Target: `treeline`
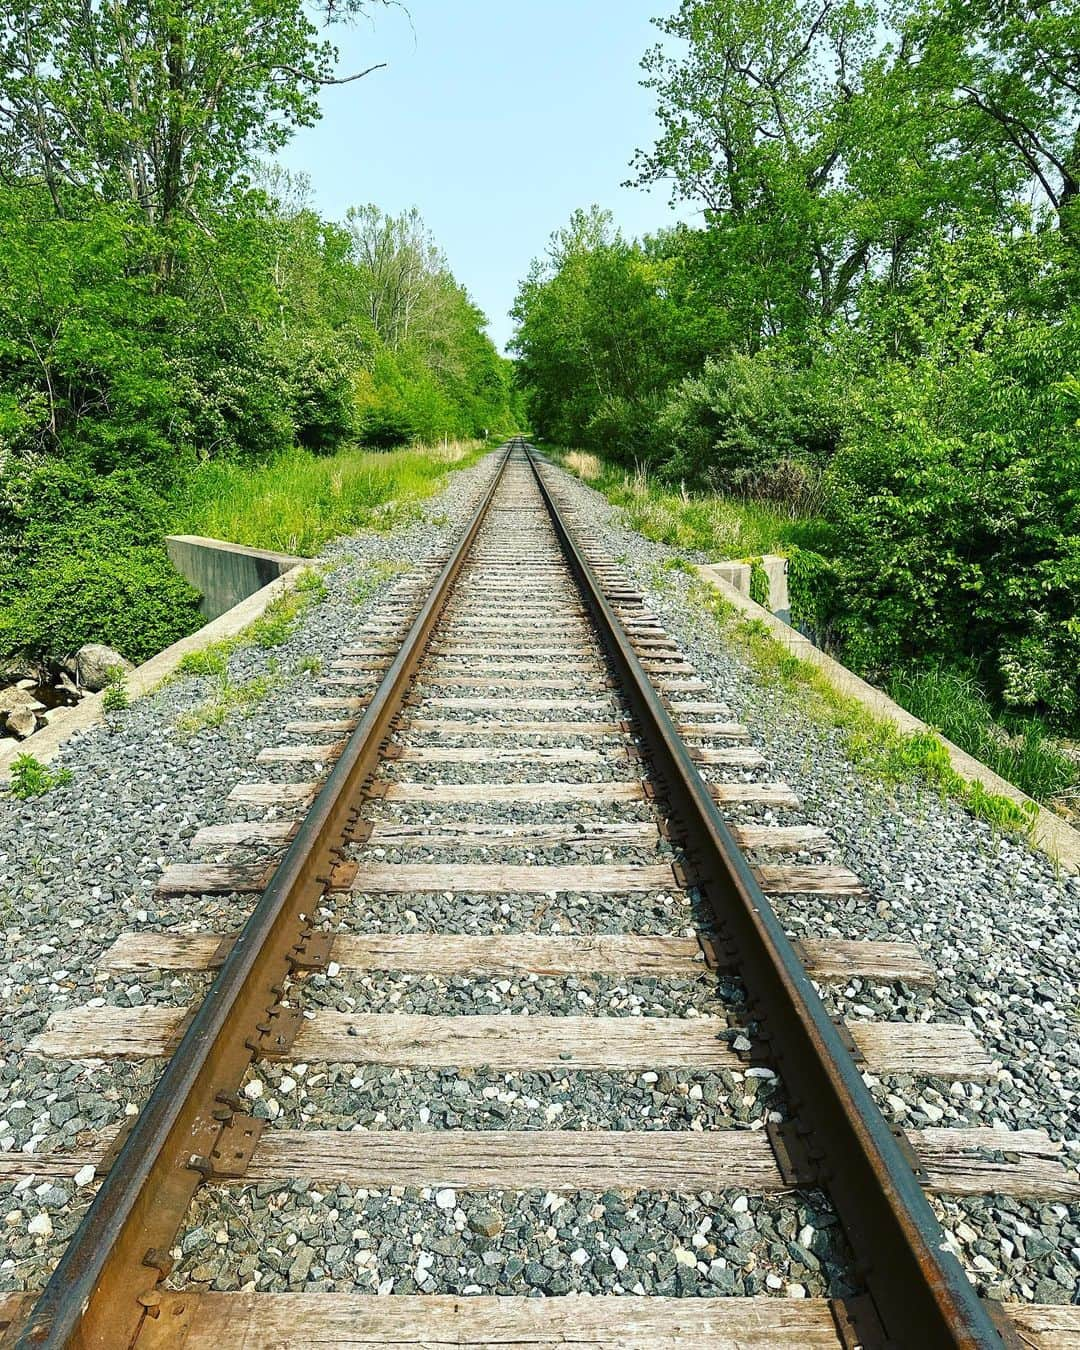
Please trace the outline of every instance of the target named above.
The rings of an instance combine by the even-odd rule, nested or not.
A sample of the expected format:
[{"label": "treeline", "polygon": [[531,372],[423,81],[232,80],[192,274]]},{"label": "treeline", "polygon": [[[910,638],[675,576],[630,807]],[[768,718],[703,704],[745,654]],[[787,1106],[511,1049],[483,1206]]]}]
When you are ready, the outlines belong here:
[{"label": "treeline", "polygon": [[208,459],[262,462],[297,448],[324,455],[355,443],[383,448],[419,439],[478,436],[513,425],[510,367],[485,335],[483,317],[459,286],[416,212],[392,219],[370,205],[351,210],[343,223],[324,220],[307,204],[304,184],[265,167],[261,158],[318,115],[317,91],[335,80],[335,54],[320,26],[364,11],[359,3],[334,4],[313,17],[291,0],[200,0],[183,7],[161,0],[92,7],[77,0],[13,0],[0,18],[0,653],[54,654],[93,635],[115,641],[133,660],[151,653],[194,622],[194,597],[169,570],[160,539],[188,474]]},{"label": "treeline", "polygon": [[702,205],[706,224],[627,241],[602,212],[578,213],[522,285],[516,305],[520,367],[537,431],[558,442],[589,447],[694,489],[771,500],[812,521],[798,571],[804,609],[856,667],[877,677],[933,665],[975,676],[1005,714],[1035,716],[1074,734],[1080,726],[1080,70],[1080,11],[1066,3],[912,0],[900,5],[686,0],[660,27],[680,48],[650,52],[644,63],[663,129],[657,146],[637,157],[638,182],[672,181],[676,197]]}]

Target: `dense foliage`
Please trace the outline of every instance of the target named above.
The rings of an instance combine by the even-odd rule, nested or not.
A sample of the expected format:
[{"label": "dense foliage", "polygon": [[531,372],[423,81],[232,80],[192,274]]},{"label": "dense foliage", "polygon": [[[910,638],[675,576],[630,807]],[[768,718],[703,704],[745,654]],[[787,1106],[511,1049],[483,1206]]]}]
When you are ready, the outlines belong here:
[{"label": "dense foliage", "polygon": [[660,28],[671,41],[645,57],[646,85],[655,92],[662,134],[635,162],[639,182],[671,181],[676,196],[703,206],[706,224],[627,242],[603,213],[577,216],[523,283],[516,307],[520,369],[536,430],[557,441],[589,447],[694,490],[780,504],[814,518],[813,547],[793,564],[802,616],[830,634],[851,664],[878,678],[932,666],[976,678],[1002,712],[1080,731],[1080,207],[1080,10],[1059,0],[1002,6],[993,0],[910,0],[889,9],[870,3],[684,0]]},{"label": "dense foliage", "polygon": [[73,0],[13,0],[0,17],[0,655],[57,656],[93,637],[138,660],[194,626],[194,597],[169,568],[162,542],[193,471],[211,461],[254,466],[300,449],[325,456],[357,442],[384,448],[419,439],[481,436],[514,423],[509,368],[484,333],[483,321],[415,213],[393,220],[368,205],[338,224],[322,219],[306,203],[304,185],[259,165],[256,158],[318,115],[318,88],[337,79],[323,24],[365,11],[361,0],[346,0],[310,14],[294,0],[234,0],[178,6],[167,0],[100,6]]}]

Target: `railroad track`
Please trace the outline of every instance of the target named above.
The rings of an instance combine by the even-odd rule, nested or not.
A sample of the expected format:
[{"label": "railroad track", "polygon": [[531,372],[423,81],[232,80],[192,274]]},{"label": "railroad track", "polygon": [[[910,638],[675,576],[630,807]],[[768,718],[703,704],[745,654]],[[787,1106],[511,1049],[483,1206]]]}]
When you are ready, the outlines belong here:
[{"label": "railroad track", "polygon": [[[196,1007],[78,1008],[54,1013],[28,1053],[63,1060],[169,1056],[149,1101],[121,1136],[87,1139],[78,1153],[0,1157],[0,1179],[101,1176],[97,1195],[43,1292],[0,1297],[4,1346],[516,1346],[1062,1346],[1080,1344],[1080,1308],[995,1305],[980,1298],[945,1242],[932,1197],[1000,1192],[1040,1200],[1076,1200],[1080,1189],[1044,1133],[976,1129],[893,1132],[875,1106],[865,1074],[977,1081],[995,1066],[961,1025],[830,1021],[814,986],[852,978],[930,984],[935,974],[911,944],[787,940],[768,895],[861,894],[859,878],[827,861],[826,832],[801,822],[788,785],[760,779],[764,761],[614,564],[578,533],[553,480],[522,440],[511,442],[458,548],[401,579],[326,675],[308,719],[288,724],[289,741],[258,756],[274,779],[234,787],[237,822],[203,830],[195,842],[216,860],[167,869],[160,890],[174,895],[257,894],[241,933],[126,933],[102,957],[103,972],[188,971],[208,984]],[[337,1195],[326,1254],[305,1243],[302,1269],[266,1261],[300,1288],[321,1272],[323,1292],[260,1293],[255,1264],[227,1260],[235,1225],[225,1226],[220,1278],[190,1263],[185,1235],[253,1194],[271,1214],[279,1196],[312,1186]],[[750,1244],[744,1269],[759,1295],[728,1297],[730,1266],[709,1234],[739,1225],[751,1198],[788,1209],[805,1194],[841,1236],[830,1251],[834,1297],[809,1297],[790,1272],[778,1277]],[[393,1206],[412,1194],[445,1220],[444,1256],[405,1240],[406,1254],[373,1260],[370,1215],[358,1226],[351,1195]],[[600,1232],[607,1293],[575,1298],[567,1271],[591,1256],[554,1222],[568,1196],[619,1216],[621,1246]],[[485,1102],[523,1104],[530,1128],[463,1127],[451,1099],[475,1080]],[[511,1267],[498,1238],[528,1202],[549,1216],[543,1250]],[[373,1069],[402,1082],[401,1126],[364,1107]],[[593,1076],[613,1109],[575,1106],[560,1084]],[[451,1086],[436,1118],[411,1093],[433,1071]],[[666,1247],[654,1198],[694,1235]],[[519,1080],[557,1087],[546,1103],[500,1086]],[[444,1010],[399,1011],[432,987]],[[251,1111],[272,1086],[276,1120]]]}]

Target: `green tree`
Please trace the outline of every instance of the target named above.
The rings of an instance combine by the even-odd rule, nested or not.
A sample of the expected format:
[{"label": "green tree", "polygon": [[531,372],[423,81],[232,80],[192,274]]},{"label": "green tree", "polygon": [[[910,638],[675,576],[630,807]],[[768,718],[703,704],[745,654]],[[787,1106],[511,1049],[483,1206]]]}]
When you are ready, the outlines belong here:
[{"label": "green tree", "polygon": [[1036,198],[1046,204],[1068,228],[1080,187],[1080,10],[1069,0],[919,0],[904,25],[906,64],[923,99],[933,99],[956,133],[958,144],[997,163],[1007,164],[1023,189],[1035,188]]},{"label": "green tree", "polygon": [[57,212],[64,212],[71,189],[106,201],[132,203],[151,224],[168,224],[177,214],[201,221],[250,167],[254,154],[279,148],[295,128],[318,118],[317,90],[326,85],[359,78],[369,71],[336,77],[336,48],[321,36],[314,16],[328,23],[366,12],[364,0],[329,0],[312,16],[295,0],[134,0],[100,4],[77,0],[9,0],[0,16],[0,161],[10,173],[44,182]]},{"label": "green tree", "polygon": [[682,368],[683,359],[676,331],[677,310],[667,288],[675,269],[670,239],[629,244],[613,226],[610,214],[595,207],[589,212],[576,211],[567,227],[553,234],[546,257],[535,261],[516,298],[513,313],[519,324],[513,345],[519,357],[519,372],[529,391],[530,413],[539,432],[557,440],[593,445],[629,459],[648,451],[660,393]]}]

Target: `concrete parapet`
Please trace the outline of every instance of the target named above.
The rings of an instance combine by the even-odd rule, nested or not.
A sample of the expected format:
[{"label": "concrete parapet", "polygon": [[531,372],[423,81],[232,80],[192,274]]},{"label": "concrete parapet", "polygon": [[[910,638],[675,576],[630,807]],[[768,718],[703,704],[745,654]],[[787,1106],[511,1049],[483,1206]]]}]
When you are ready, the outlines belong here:
[{"label": "concrete parapet", "polygon": [[169,558],[173,565],[203,596],[199,609],[209,619],[215,619],[279,577],[305,561],[301,558],[198,536],[170,535],[165,541]]},{"label": "concrete parapet", "polygon": [[[788,559],[781,555],[766,554],[757,559],[767,576],[769,588],[767,609],[787,624],[791,616],[788,582]],[[747,598],[751,597],[751,584],[752,566],[750,562],[726,560],[701,566],[697,569],[706,580],[720,579]]]}]

